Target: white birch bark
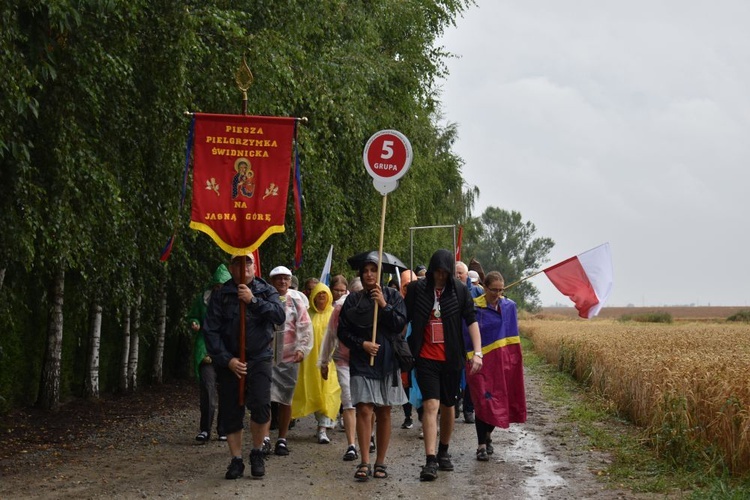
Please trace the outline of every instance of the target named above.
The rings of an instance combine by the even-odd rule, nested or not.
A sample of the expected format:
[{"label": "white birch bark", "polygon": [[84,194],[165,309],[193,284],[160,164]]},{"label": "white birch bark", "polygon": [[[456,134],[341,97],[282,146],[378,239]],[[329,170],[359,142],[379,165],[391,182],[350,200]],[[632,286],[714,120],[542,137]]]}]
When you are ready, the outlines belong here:
[{"label": "white birch bark", "polygon": [[47,340],[41,383],[39,399],[39,406],[48,410],[55,410],[59,408],[60,396],[61,363],[63,332],[63,309],[65,272],[61,266],[53,280],[50,297],[51,301],[49,310]]},{"label": "white birch bark", "polygon": [[130,308],[128,307],[125,311],[123,330],[123,341],[120,372],[120,390],[125,393],[128,389],[128,365],[130,353],[131,327]]},{"label": "white birch bark", "polygon": [[155,383],[162,384],[163,380],[163,364],[166,328],[167,297],[166,290],[166,273],[162,273],[159,294],[159,308],[157,316],[157,342],[154,357],[152,378]]},{"label": "white birch bark", "polygon": [[128,390],[134,393],[137,389],[137,375],[139,359],[139,341],[140,319],[140,310],[142,295],[141,291],[139,293],[133,311],[133,321],[130,338],[130,352],[127,372],[127,376],[129,385]]},{"label": "white birch bark", "polygon": [[99,303],[95,302],[91,305],[90,318],[89,347],[87,366],[87,373],[84,390],[87,398],[99,398],[99,364],[102,317],[102,307]]}]

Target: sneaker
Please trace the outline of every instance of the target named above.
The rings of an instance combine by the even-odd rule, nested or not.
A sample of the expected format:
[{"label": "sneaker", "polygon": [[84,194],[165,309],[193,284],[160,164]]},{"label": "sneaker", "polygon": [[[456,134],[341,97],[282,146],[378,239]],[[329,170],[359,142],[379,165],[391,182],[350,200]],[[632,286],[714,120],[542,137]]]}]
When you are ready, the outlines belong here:
[{"label": "sneaker", "polygon": [[219,435],[218,438],[219,441],[223,441],[226,442],[227,440],[227,436],[225,435]]},{"label": "sneaker", "polygon": [[438,467],[439,469],[438,463],[434,462],[430,462],[423,466],[420,475],[420,481],[432,481],[436,479],[438,472]]},{"label": "sneaker", "polygon": [[275,445],[274,453],[278,456],[285,456],[289,455],[289,450],[285,439],[278,439]]},{"label": "sneaker", "polygon": [[204,431],[202,431],[196,435],[195,440],[199,442],[206,442],[209,440],[209,436],[208,432]]},{"label": "sneaker", "polygon": [[474,412],[464,412],[463,414],[465,424],[466,423],[475,423],[475,416]]},{"label": "sneaker", "polygon": [[317,433],[317,439],[319,444],[329,444],[330,442],[329,436],[328,438],[325,428],[324,430],[319,430]]},{"label": "sneaker", "polygon": [[244,472],[245,467],[242,458],[233,458],[229,465],[225,474],[225,478],[229,480],[233,480],[242,477]]},{"label": "sneaker", "polygon": [[479,461],[489,461],[489,456],[486,448],[478,448],[476,454],[476,459]]},{"label": "sneaker", "polygon": [[454,471],[454,466],[451,460],[451,455],[447,453],[443,455],[438,455],[437,459],[438,459],[439,470],[448,471]]},{"label": "sneaker", "polygon": [[265,437],[263,441],[262,447],[261,449],[262,453],[264,456],[268,456],[271,454],[272,450],[271,444],[270,437]]},{"label": "sneaker", "polygon": [[413,428],[413,421],[410,417],[406,417],[402,425],[401,426],[402,429],[409,429]]},{"label": "sneaker", "polygon": [[338,430],[342,432],[346,431],[345,430],[345,426],[343,418],[343,414],[339,414],[337,421]]},{"label": "sneaker", "polygon": [[343,456],[343,460],[346,461],[353,461],[357,459],[358,457],[358,453],[354,445],[349,445],[344,455]]},{"label": "sneaker", "polygon": [[265,475],[265,459],[263,451],[259,449],[253,449],[250,454],[251,474],[254,478],[258,478]]},{"label": "sneaker", "polygon": [[370,453],[374,453],[376,450],[375,437],[373,436],[371,436],[369,451]]}]

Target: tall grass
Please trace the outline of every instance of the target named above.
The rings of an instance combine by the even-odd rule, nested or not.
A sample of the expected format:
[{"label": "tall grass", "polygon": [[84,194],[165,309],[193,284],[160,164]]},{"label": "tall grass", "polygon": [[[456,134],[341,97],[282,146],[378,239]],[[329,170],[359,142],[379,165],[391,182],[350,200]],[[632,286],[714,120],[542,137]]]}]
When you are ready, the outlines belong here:
[{"label": "tall grass", "polygon": [[592,388],[602,397],[609,399],[620,414],[644,428],[652,444],[659,453],[684,466],[696,465],[703,468],[705,472],[720,472],[726,470],[737,476],[747,475],[750,471],[750,325],[741,323],[730,324],[684,323],[675,324],[624,322],[605,320],[593,322],[573,321],[549,321],[531,319],[522,321],[522,327],[533,342],[535,349],[550,363],[569,373]]}]

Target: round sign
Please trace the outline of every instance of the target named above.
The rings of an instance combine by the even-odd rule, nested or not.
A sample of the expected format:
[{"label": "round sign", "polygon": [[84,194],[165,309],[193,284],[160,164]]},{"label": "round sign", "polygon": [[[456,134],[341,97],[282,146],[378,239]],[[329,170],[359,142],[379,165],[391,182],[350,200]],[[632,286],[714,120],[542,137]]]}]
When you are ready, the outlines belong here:
[{"label": "round sign", "polygon": [[364,164],[370,176],[377,182],[396,187],[398,179],[405,175],[411,164],[413,155],[411,145],[406,136],[395,130],[382,130],[372,135],[364,148],[363,157]]}]

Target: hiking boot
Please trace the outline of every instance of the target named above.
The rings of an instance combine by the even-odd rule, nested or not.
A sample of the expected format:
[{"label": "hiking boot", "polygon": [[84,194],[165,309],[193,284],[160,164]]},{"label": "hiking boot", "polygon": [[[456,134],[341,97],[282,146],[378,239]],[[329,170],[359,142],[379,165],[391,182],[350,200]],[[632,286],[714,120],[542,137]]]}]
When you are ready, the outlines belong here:
[{"label": "hiking boot", "polygon": [[343,456],[343,460],[346,461],[353,461],[357,459],[358,458],[358,454],[356,449],[354,445],[349,445],[344,455]]},{"label": "hiking boot", "polygon": [[439,469],[438,463],[434,462],[430,462],[423,466],[420,475],[420,481],[432,481],[436,479],[438,472],[438,467]]},{"label": "hiking boot", "polygon": [[489,461],[489,456],[486,448],[478,448],[476,454],[476,459],[479,461]]},{"label": "hiking boot", "polygon": [[274,451],[275,455],[280,456],[285,456],[289,455],[289,450],[285,439],[278,439],[275,445],[275,449]]},{"label": "hiking boot", "polygon": [[402,425],[401,426],[402,429],[409,429],[413,428],[413,421],[410,417],[406,417]]},{"label": "hiking boot", "polygon": [[324,429],[317,431],[317,439],[319,444],[329,444],[330,440],[325,429]]},{"label": "hiking boot", "polygon": [[245,467],[242,458],[232,458],[225,475],[225,479],[232,480],[242,477],[244,472]]},{"label": "hiking boot", "polygon": [[272,450],[271,444],[270,437],[265,437],[263,441],[263,442],[261,450],[263,454],[263,455],[268,456],[271,454]]},{"label": "hiking boot", "polygon": [[466,423],[475,423],[475,416],[474,412],[468,412],[468,411],[463,413],[464,421]]},{"label": "hiking boot", "polygon": [[438,460],[439,470],[446,471],[454,471],[454,466],[451,460],[451,455],[447,454],[442,455],[438,455],[437,460]]},{"label": "hiking boot", "polygon": [[265,459],[263,451],[259,449],[251,449],[250,459],[251,473],[252,477],[257,478],[263,477],[265,474]]}]

